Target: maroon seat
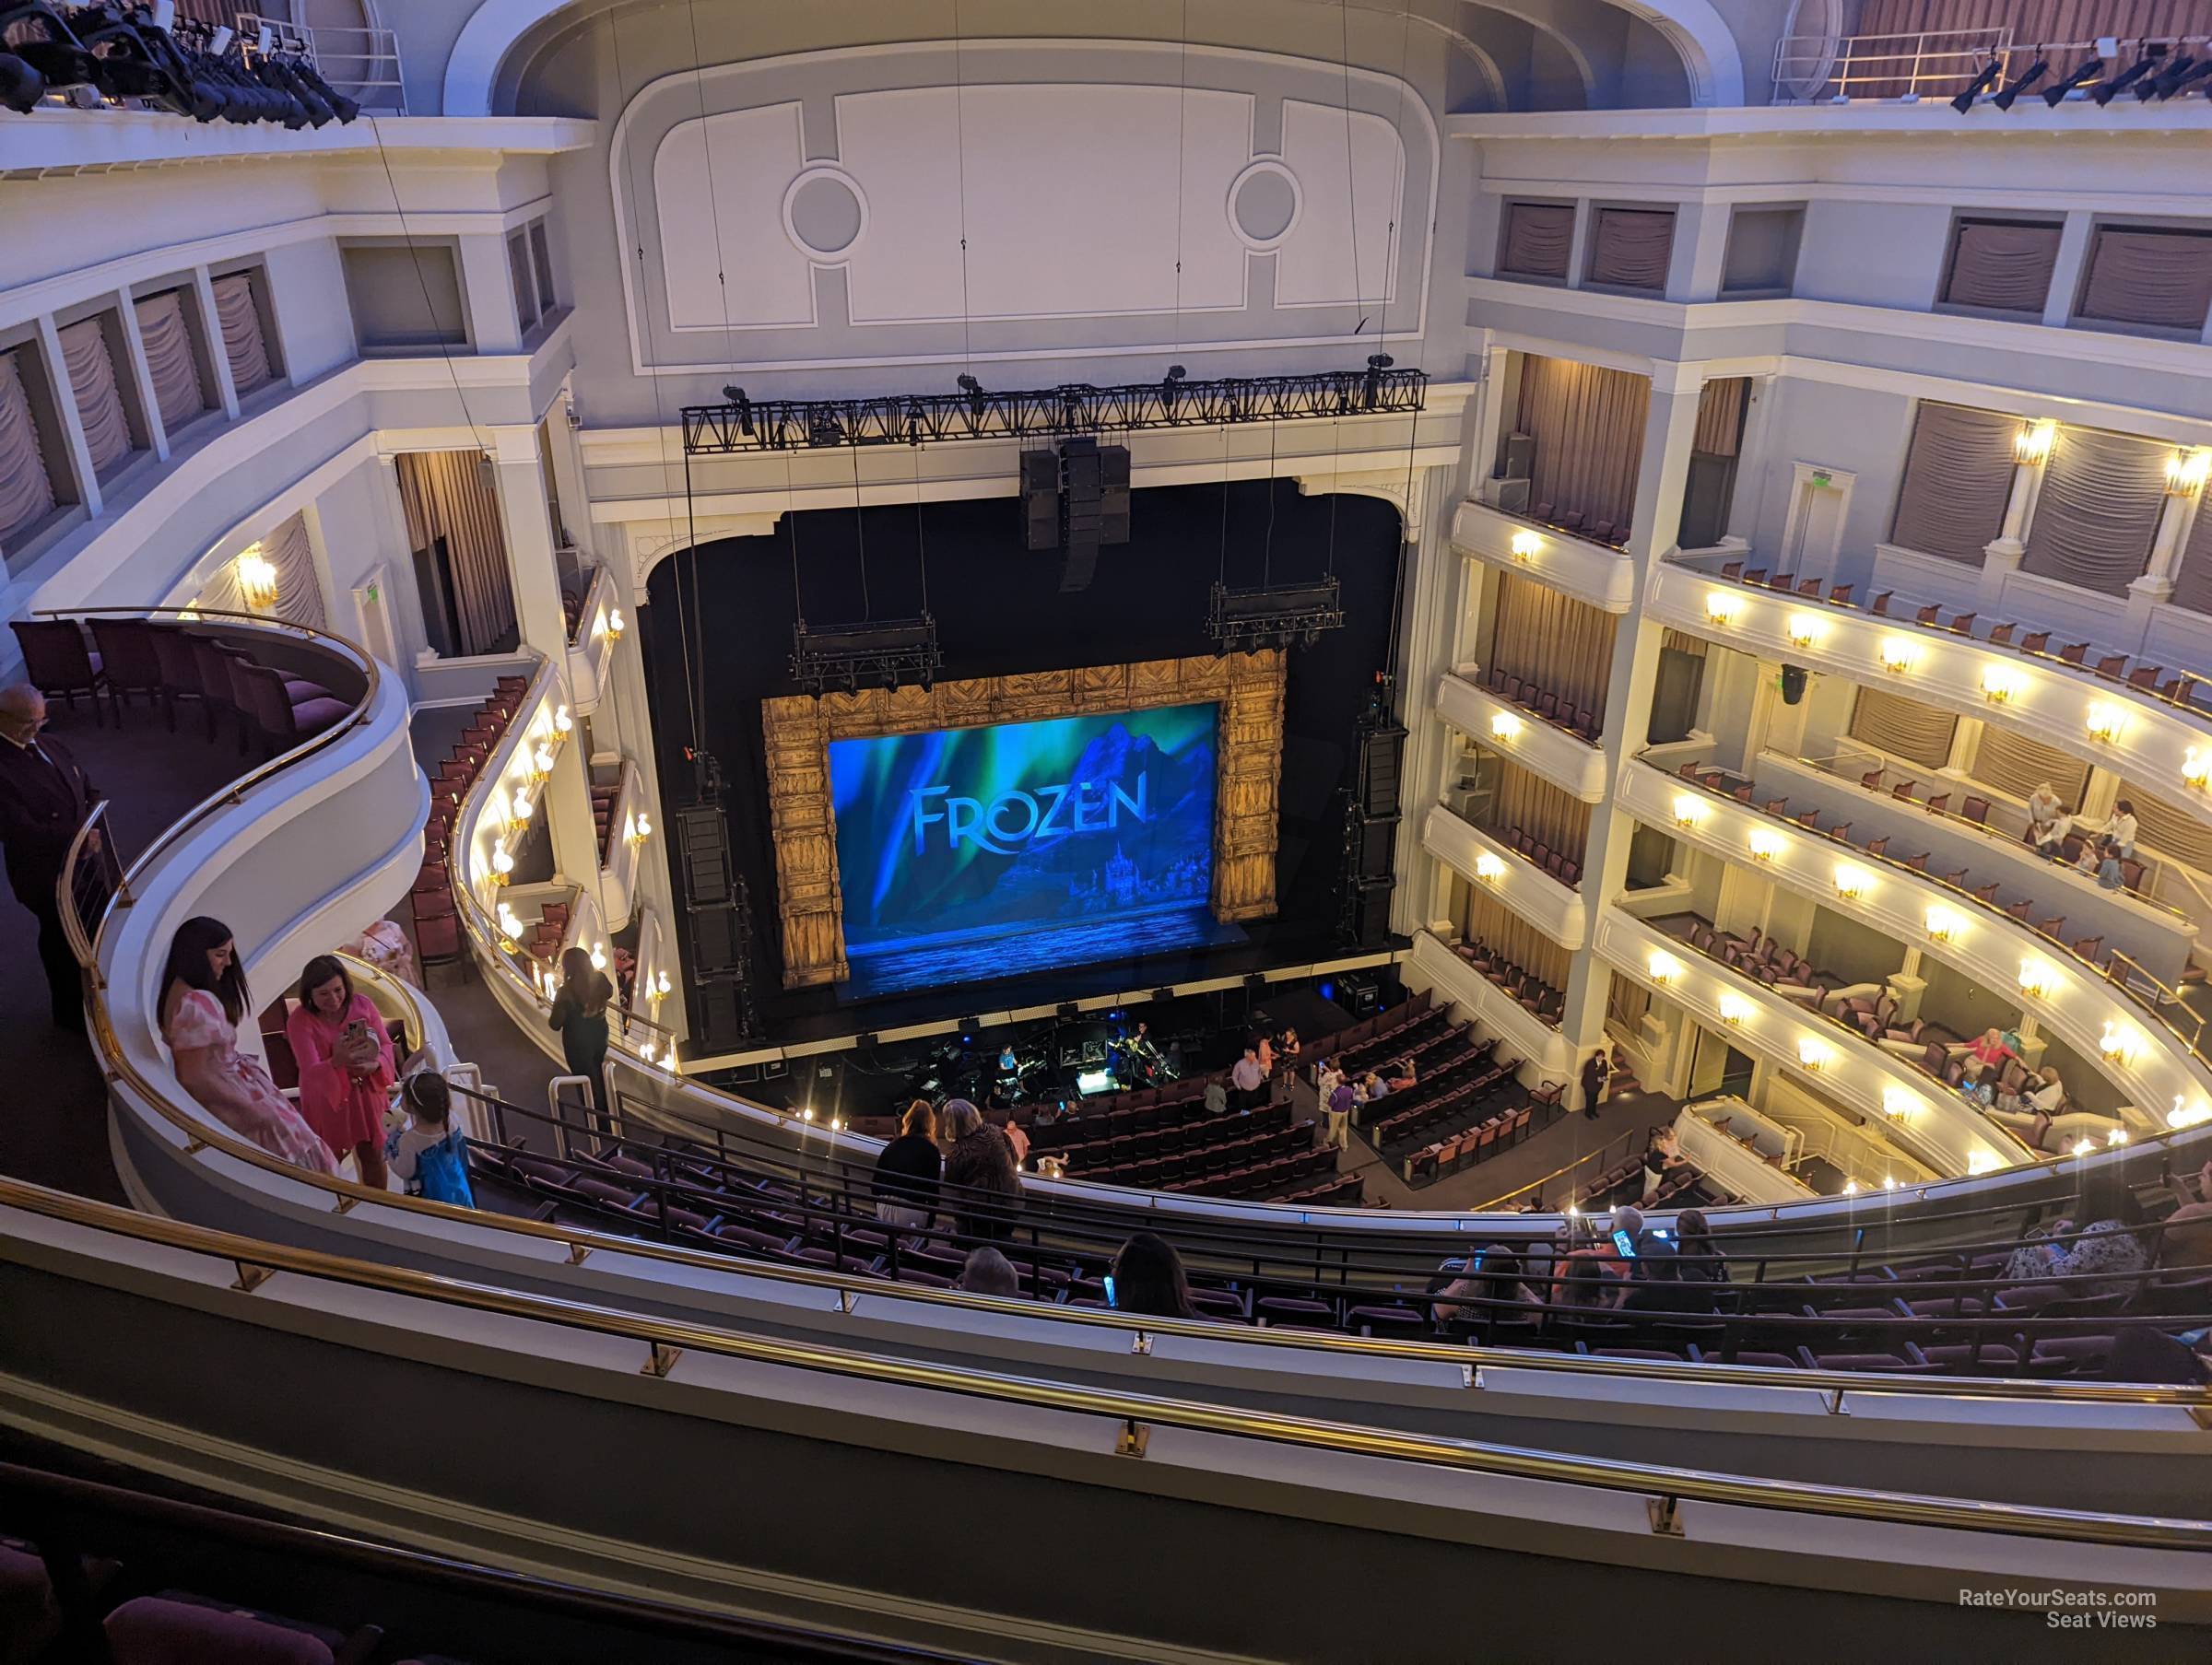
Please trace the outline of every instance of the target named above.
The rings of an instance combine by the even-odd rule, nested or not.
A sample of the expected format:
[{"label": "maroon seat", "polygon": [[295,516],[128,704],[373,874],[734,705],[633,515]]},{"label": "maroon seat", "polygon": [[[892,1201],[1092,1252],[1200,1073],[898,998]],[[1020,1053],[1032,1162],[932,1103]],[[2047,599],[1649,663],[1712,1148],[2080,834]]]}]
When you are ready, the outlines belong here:
[{"label": "maroon seat", "polygon": [[382,1631],[370,1625],[351,1635],[218,1604],[201,1598],[172,1591],[126,1601],[108,1615],[103,1627],[114,1665],[343,1665],[366,1659],[382,1639]]},{"label": "maroon seat", "polygon": [[59,1612],[44,1562],[30,1545],[15,1540],[0,1539],[0,1659],[26,1661],[37,1658],[59,1629]]},{"label": "maroon seat", "polygon": [[278,672],[234,659],[230,665],[235,698],[250,713],[271,754],[282,753],[349,716],[353,709],[346,702],[324,692],[295,698]]},{"label": "maroon seat", "polygon": [[89,694],[96,725],[105,723],[100,712],[100,696],[109,686],[99,655],[88,646],[84,632],[76,623],[65,620],[15,620],[11,626],[18,638],[25,663],[25,678],[48,698],[65,698],[74,712],[78,693]]},{"label": "maroon seat", "polygon": [[94,617],[88,623],[120,727],[124,697],[142,693],[151,706],[158,701],[165,703],[165,681],[161,662],[156,651],[154,627],[143,619]]}]

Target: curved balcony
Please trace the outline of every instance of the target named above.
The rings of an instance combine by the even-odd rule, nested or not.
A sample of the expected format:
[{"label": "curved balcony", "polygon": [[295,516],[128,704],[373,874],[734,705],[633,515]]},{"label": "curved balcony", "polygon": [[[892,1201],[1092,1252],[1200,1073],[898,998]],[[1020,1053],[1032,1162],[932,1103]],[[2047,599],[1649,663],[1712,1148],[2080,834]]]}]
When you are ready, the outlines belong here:
[{"label": "curved balcony", "polygon": [[1606,789],[1606,756],[1602,749],[1568,728],[1500,698],[1468,677],[1453,672],[1440,676],[1436,696],[1436,711],[1448,724],[1587,803],[1602,803]]},{"label": "curved balcony", "polygon": [[1881,616],[1817,597],[1785,594],[1678,564],[1656,566],[1647,589],[1645,612],[1677,628],[1747,652],[1833,674],[2021,733],[2124,776],[2208,823],[2212,817],[2212,718],[2194,705],[2098,677],[2093,671],[1960,635],[1938,626]]},{"label": "curved balcony", "polygon": [[1633,563],[1619,548],[1583,538],[1530,519],[1513,515],[1476,498],[1466,498],[1456,509],[1451,534],[1455,550],[1543,582],[1609,613],[1625,614],[1635,605]]},{"label": "curved balcony", "polygon": [[2100,1061],[2105,1074],[2129,1096],[2124,1113],[2137,1134],[2190,1123],[2193,1107],[2212,1101],[2212,1061],[2198,1051],[2200,1026],[2186,1007],[2172,1008],[2106,967],[2087,962],[2003,908],[1888,855],[1875,855],[1733,797],[1700,780],[1694,783],[1638,760],[1623,768],[1618,796],[1622,806],[1640,819],[1729,862],[1747,864],[1765,876],[1961,971],[1987,989],[2003,990],[2082,1058]]},{"label": "curved balcony", "polygon": [[1503,903],[1554,941],[1570,949],[1580,949],[1587,940],[1587,914],[1583,892],[1551,875],[1496,838],[1442,805],[1431,807],[1423,824],[1423,847],[1445,862],[1468,881],[1497,896]]}]

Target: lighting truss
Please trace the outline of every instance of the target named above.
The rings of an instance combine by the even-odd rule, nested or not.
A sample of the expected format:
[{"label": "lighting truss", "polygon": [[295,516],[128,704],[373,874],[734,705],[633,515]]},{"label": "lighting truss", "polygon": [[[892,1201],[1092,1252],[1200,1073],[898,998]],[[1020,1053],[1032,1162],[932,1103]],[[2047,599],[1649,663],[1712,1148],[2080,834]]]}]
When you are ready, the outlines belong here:
[{"label": "lighting truss", "polygon": [[1218,652],[1245,651],[1266,647],[1312,646],[1322,632],[1342,627],[1346,616],[1341,605],[1338,580],[1332,575],[1319,581],[1232,590],[1218,582],[1213,586],[1206,629]]},{"label": "lighting truss", "polygon": [[934,617],[926,612],[918,618],[811,627],[802,619],[794,625],[791,674],[803,691],[816,695],[833,690],[855,692],[864,687],[897,687],[911,683],[930,688],[944,662]]},{"label": "lighting truss", "polygon": [[1361,370],[1288,376],[1190,381],[1171,376],[1159,382],[1105,387],[1081,383],[1019,392],[989,392],[974,385],[955,393],[804,401],[751,401],[734,389],[730,403],[682,409],[686,456],[981,440],[1024,440],[1109,432],[1421,411],[1425,404],[1426,372],[1388,368],[1386,363]]}]

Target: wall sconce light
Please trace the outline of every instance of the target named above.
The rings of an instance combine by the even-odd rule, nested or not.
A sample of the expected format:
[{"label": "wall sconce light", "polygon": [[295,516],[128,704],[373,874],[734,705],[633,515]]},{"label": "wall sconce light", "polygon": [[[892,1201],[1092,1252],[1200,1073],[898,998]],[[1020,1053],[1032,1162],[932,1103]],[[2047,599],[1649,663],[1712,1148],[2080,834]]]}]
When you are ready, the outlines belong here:
[{"label": "wall sconce light", "polygon": [[1883,1108],[1886,1114],[1894,1120],[1902,1120],[1910,1118],[1923,1107],[1917,1096],[1908,1089],[1895,1085],[1887,1085],[1883,1091]]},{"label": "wall sconce light", "polygon": [[619,639],[626,628],[626,622],[621,609],[618,607],[611,610],[608,616],[606,628],[610,638]]},{"label": "wall sconce light", "polygon": [[1505,862],[1499,857],[1487,851],[1477,853],[1475,865],[1477,877],[1484,882],[1494,885],[1501,882],[1507,871]]},{"label": "wall sconce light", "polygon": [[1885,1191],[1893,1191],[1897,1187],[1897,1181],[1893,1175],[1886,1175],[1882,1182],[1882,1187]]},{"label": "wall sconce light", "polygon": [[1963,921],[1958,914],[1945,908],[1930,906],[1925,914],[1925,931],[1932,940],[1947,944],[1955,941],[1962,929]]},{"label": "wall sconce light", "polygon": [[1818,1074],[1822,1072],[1832,1059],[1833,1053],[1824,1043],[1811,1037],[1800,1038],[1797,1046],[1797,1053],[1800,1065],[1806,1073]]},{"label": "wall sconce light", "polygon": [[1783,841],[1779,834],[1764,829],[1755,829],[1748,836],[1749,853],[1756,862],[1770,862],[1783,850]]},{"label": "wall sconce light", "polygon": [[2099,701],[2091,704],[2084,713],[2085,727],[2090,740],[2108,745],[2116,744],[2125,727],[2126,716],[2121,709],[2108,702]]},{"label": "wall sconce light", "polygon": [[1503,741],[1512,741],[1518,738],[1524,727],[1523,721],[1520,718],[1510,713],[1500,711],[1492,716],[1489,726],[1492,737]]},{"label": "wall sconce light", "polygon": [[640,1047],[640,1056],[642,1061],[651,1064],[654,1060],[656,1043],[649,1037]]},{"label": "wall sconce light", "polygon": [[2057,968],[2046,961],[2036,957],[2022,961],[2017,985],[2020,992],[2032,998],[2047,999],[2056,985]]},{"label": "wall sconce light", "polygon": [[500,947],[506,952],[514,952],[524,927],[519,917],[506,902],[501,901],[497,909],[497,923],[500,937]]},{"label": "wall sconce light", "polygon": [[555,762],[555,755],[550,745],[541,742],[535,748],[532,756],[538,777],[549,776]]},{"label": "wall sconce light", "polygon": [[2046,418],[2037,420],[2018,430],[2014,440],[2016,461],[2022,465],[2040,466],[2048,461],[2053,444],[2057,425],[2054,419]]},{"label": "wall sconce light", "polygon": [[494,884],[505,884],[514,866],[514,859],[502,843],[494,845],[490,858]]},{"label": "wall sconce light", "polygon": [[1920,655],[1918,645],[1900,637],[1888,636],[1882,639],[1877,647],[1878,657],[1884,669],[1893,674],[1900,674],[1912,669],[1918,662]]},{"label": "wall sconce light", "polygon": [[277,574],[274,565],[260,554],[261,545],[255,544],[239,555],[234,564],[234,575],[241,596],[247,608],[253,611],[270,611],[276,606],[278,597]]},{"label": "wall sconce light", "polygon": [[1732,1027],[1738,1027],[1750,1014],[1751,1008],[1748,1003],[1740,996],[1731,992],[1721,994],[1718,1005],[1718,1010],[1721,1020]]},{"label": "wall sconce light", "polygon": [[512,818],[519,822],[528,822],[533,813],[533,804],[531,800],[524,790],[518,788],[513,794],[512,804]]},{"label": "wall sconce light", "polygon": [[1817,645],[1825,632],[1825,627],[1822,621],[1809,614],[1793,613],[1785,620],[1785,631],[1793,646],[1802,649],[1809,649]]},{"label": "wall sconce light", "polygon": [[1513,533],[1510,544],[1511,553],[1515,561],[1524,565],[1530,562],[1542,550],[1543,542],[1540,536],[1532,531],[1524,530]]},{"label": "wall sconce light", "polygon": [[574,722],[567,704],[561,704],[556,707],[552,721],[556,734],[566,735],[571,731]]},{"label": "wall sconce light", "polygon": [[603,942],[594,944],[590,956],[593,967],[596,970],[605,970],[607,961],[606,944]]},{"label": "wall sconce light", "polygon": [[1872,885],[1872,875],[1865,870],[1847,863],[1837,865],[1834,875],[1834,884],[1837,896],[1842,900],[1854,901],[1862,898]]},{"label": "wall sconce light", "polygon": [[1993,1153],[1982,1148],[1976,1148],[1969,1153],[1967,1166],[1968,1175],[1977,1177],[1995,1170],[2003,1166],[1999,1158]]},{"label": "wall sconce light", "polygon": [[2131,1063],[2139,1049],[2138,1038],[2127,1029],[2108,1022],[2103,1025],[2100,1041],[2100,1051],[2104,1060],[2113,1064],[2124,1067]]},{"label": "wall sconce light", "polygon": [[2107,1132],[2107,1147],[2118,1147],[2127,1143],[2129,1136],[2125,1129],[2120,1128],[2113,1128]]},{"label": "wall sconce light", "polygon": [[2169,1127],[2178,1130],[2212,1120],[2212,1106],[2202,1102],[2193,1107],[2184,1108],[2184,1099],[2177,1094],[2167,1118]]},{"label": "wall sconce light", "polygon": [[1709,623],[1722,627],[1735,625],[1742,617],[1743,604],[1741,598],[1718,591],[1709,592],[1705,601],[1705,613]]},{"label": "wall sconce light", "polygon": [[1688,793],[1676,794],[1673,800],[1674,823],[1680,828],[1693,829],[1700,824],[1705,815],[1705,805],[1696,797]]},{"label": "wall sconce light", "polygon": [[1651,979],[1661,986],[1670,985],[1679,975],[1682,969],[1681,963],[1670,955],[1654,951],[1648,958],[1647,967]]},{"label": "wall sconce light", "polygon": [[2070,1154],[2077,1157],[2086,1156],[2094,1148],[2091,1141],[2085,1136],[2077,1140],[2072,1147]]},{"label": "wall sconce light", "polygon": [[1852,1197],[1858,1194],[1860,1188],[1856,1179],[1848,1179],[1844,1188],[1843,1194],[1847,1197]]},{"label": "wall sconce light", "polygon": [[641,811],[625,817],[624,838],[633,845],[640,845],[651,836],[652,829],[649,817],[644,812]]},{"label": "wall sconce light", "polygon": [[2000,665],[1992,665],[1984,668],[1982,678],[1982,690],[1986,699],[1994,704],[2007,704],[2019,694],[2024,686],[2024,679],[2017,670]]},{"label": "wall sconce light", "polygon": [[635,814],[626,815],[623,832],[625,841],[633,845],[639,843],[641,836],[638,830]]},{"label": "wall sconce light", "polygon": [[2195,790],[2206,791],[2212,780],[2212,754],[2205,754],[2192,746],[2186,753],[2181,767],[2180,772],[2184,784]]},{"label": "wall sconce light", "polygon": [[653,982],[653,992],[655,998],[665,998],[670,993],[672,985],[669,975],[665,968],[657,973]]},{"label": "wall sconce light", "polygon": [[2187,451],[2176,451],[2166,464],[2166,489],[2170,496],[2191,496],[2198,492],[2212,474],[2212,450],[2198,448]]}]

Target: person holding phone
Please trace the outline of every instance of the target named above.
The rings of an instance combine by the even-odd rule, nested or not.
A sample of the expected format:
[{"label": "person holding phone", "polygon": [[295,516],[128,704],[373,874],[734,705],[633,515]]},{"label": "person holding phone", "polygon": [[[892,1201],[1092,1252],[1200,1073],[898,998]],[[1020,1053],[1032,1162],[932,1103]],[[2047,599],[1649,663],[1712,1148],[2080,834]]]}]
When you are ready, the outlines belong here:
[{"label": "person holding phone", "polygon": [[1120,1249],[1104,1281],[1110,1307],[1120,1311],[1159,1317],[1190,1319],[1197,1317],[1182,1264],[1173,1247],[1150,1231],[1134,1234]]},{"label": "person holding phone", "polygon": [[381,1014],[368,997],[356,990],[345,964],[332,955],[316,956],[305,966],[297,991],[298,1003],[287,1018],[286,1035],[300,1068],[300,1114],[341,1160],[350,1152],[356,1158],[359,1182],[378,1190],[388,1187],[382,1118],[396,1073],[392,1045]]},{"label": "person holding phone", "polygon": [[560,961],[562,980],[549,1011],[549,1026],[560,1034],[564,1063],[569,1073],[588,1078],[594,1109],[603,1117],[609,1115],[605,1077],[605,1065],[610,1040],[608,1008],[616,994],[611,981],[593,965],[590,952],[579,945],[565,949]]}]

